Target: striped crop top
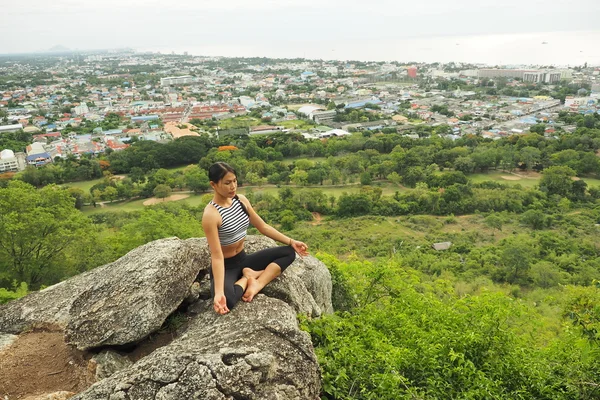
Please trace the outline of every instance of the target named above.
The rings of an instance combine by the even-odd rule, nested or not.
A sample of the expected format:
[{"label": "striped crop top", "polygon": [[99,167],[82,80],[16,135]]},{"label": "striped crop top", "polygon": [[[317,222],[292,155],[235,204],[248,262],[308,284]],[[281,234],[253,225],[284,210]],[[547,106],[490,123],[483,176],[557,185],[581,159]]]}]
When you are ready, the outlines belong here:
[{"label": "striped crop top", "polygon": [[211,200],[210,202],[217,210],[221,216],[222,220],[222,223],[218,229],[219,240],[222,246],[233,244],[245,238],[247,234],[247,230],[250,224],[248,215],[247,214],[242,207],[241,201],[236,196],[232,201],[232,205],[226,208],[218,205]]}]

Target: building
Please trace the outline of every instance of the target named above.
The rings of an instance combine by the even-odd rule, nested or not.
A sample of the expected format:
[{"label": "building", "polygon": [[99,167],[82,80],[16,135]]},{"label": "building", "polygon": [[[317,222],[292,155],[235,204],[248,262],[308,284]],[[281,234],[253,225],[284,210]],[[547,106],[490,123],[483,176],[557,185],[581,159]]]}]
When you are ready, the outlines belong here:
[{"label": "building", "polygon": [[306,115],[309,119],[313,119],[313,116],[315,112],[326,111],[325,107],[318,105],[305,105],[300,108],[296,111],[300,114]]},{"label": "building", "polygon": [[591,92],[590,96],[596,98],[600,97],[600,84],[595,84],[597,83],[591,85]]},{"label": "building", "polygon": [[522,78],[523,82],[527,82],[534,83],[544,82],[545,78],[545,73],[540,71],[534,71],[530,72],[524,72]]},{"label": "building", "polygon": [[336,137],[340,137],[349,136],[352,134],[342,129],[333,129],[328,131],[319,133],[318,137],[321,138]]},{"label": "building", "polygon": [[15,132],[24,128],[22,124],[13,124],[11,125],[6,125],[0,126],[0,134],[4,133]]},{"label": "building", "polygon": [[509,78],[514,78],[523,79],[523,75],[527,72],[539,72],[536,70],[532,70],[510,69],[492,69],[478,69],[478,78],[502,78],[500,77]]},{"label": "building", "polygon": [[0,152],[0,173],[9,172],[16,172],[20,170],[18,161],[13,151],[6,149]]},{"label": "building", "polygon": [[333,121],[335,117],[337,114],[336,110],[330,110],[326,111],[315,111],[311,114],[314,120],[317,124],[326,124]]},{"label": "building", "polygon": [[42,144],[37,142],[35,142],[26,147],[27,153],[26,161],[27,165],[37,166],[37,167],[45,165],[52,162],[52,156],[47,152]]},{"label": "building", "polygon": [[539,83],[543,82],[548,83],[555,83],[561,81],[561,72],[557,71],[533,71],[529,72],[524,72],[522,80],[525,82]]},{"label": "building", "polygon": [[549,83],[555,83],[560,81],[562,75],[560,71],[551,71],[546,73],[544,82]]},{"label": "building", "polygon": [[74,113],[77,115],[83,115],[89,113],[89,109],[88,105],[84,102],[82,102],[82,103],[74,108]]},{"label": "building", "polygon": [[412,78],[416,78],[417,76],[417,67],[413,66],[412,66],[408,68],[407,69],[407,73],[408,77]]},{"label": "building", "polygon": [[163,87],[176,85],[180,85],[191,84],[196,82],[196,78],[192,76],[188,75],[184,76],[172,77],[169,77],[161,78],[161,86]]}]

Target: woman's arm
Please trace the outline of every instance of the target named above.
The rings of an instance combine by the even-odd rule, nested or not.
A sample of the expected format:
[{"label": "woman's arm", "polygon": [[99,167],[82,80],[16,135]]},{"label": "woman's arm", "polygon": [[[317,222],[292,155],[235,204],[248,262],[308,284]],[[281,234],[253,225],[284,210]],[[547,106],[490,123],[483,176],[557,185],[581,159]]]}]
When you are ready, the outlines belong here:
[{"label": "woman's arm", "polygon": [[214,289],[214,308],[217,313],[224,314],[229,311],[226,304],[226,298],[224,292],[224,278],[225,274],[224,265],[224,259],[218,235],[218,225],[220,217],[216,211],[206,207],[202,219],[202,224],[208,243],[211,255],[211,260]]},{"label": "woman's arm", "polygon": [[250,223],[257,228],[260,233],[272,239],[293,247],[296,252],[302,256],[308,255],[308,246],[302,242],[294,240],[280,232],[276,229],[265,222],[255,211],[247,198],[242,195],[238,195],[241,201],[242,201],[248,212]]}]

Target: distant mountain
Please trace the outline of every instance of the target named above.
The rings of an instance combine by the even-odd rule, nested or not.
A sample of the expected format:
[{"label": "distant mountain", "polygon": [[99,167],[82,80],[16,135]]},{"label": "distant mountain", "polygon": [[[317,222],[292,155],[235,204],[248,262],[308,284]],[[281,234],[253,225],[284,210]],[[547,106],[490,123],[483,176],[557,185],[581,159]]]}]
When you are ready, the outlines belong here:
[{"label": "distant mountain", "polygon": [[66,52],[71,51],[70,49],[64,46],[60,45],[57,45],[47,50],[46,52],[53,53],[62,52]]}]

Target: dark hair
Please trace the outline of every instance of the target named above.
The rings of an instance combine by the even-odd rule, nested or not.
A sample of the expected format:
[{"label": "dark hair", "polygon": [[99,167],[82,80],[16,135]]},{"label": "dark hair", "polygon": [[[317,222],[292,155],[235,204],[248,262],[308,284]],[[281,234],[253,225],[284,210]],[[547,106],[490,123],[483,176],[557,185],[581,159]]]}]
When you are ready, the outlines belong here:
[{"label": "dark hair", "polygon": [[[217,183],[222,180],[225,175],[230,172],[237,176],[235,169],[228,164],[224,162],[215,162],[209,169],[208,175],[211,182]],[[244,204],[239,199],[237,193],[234,197],[240,204],[243,211],[246,215],[249,215],[247,210]]]},{"label": "dark hair", "polygon": [[213,182],[217,183],[222,180],[225,175],[230,172],[237,176],[235,169],[228,164],[224,162],[216,162],[209,168],[208,173],[209,180]]}]

